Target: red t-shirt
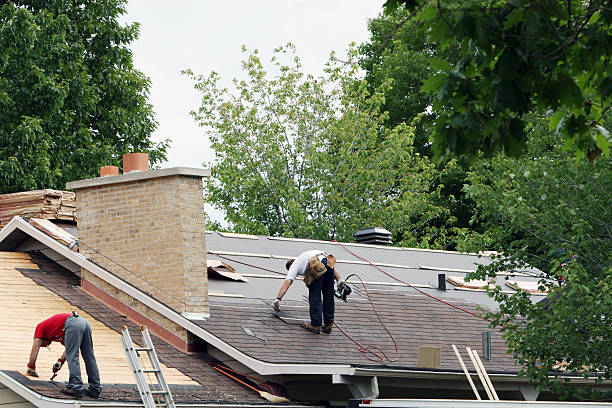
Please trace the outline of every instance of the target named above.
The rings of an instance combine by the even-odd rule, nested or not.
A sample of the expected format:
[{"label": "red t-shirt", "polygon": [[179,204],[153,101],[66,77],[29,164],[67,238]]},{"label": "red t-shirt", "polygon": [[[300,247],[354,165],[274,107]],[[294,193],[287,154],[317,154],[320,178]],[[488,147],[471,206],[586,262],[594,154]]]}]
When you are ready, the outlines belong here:
[{"label": "red t-shirt", "polygon": [[60,313],[62,314],[57,314],[39,323],[36,327],[35,331],[34,338],[42,338],[47,339],[51,341],[57,341],[64,345],[64,328],[66,320],[72,314],[68,313]]}]

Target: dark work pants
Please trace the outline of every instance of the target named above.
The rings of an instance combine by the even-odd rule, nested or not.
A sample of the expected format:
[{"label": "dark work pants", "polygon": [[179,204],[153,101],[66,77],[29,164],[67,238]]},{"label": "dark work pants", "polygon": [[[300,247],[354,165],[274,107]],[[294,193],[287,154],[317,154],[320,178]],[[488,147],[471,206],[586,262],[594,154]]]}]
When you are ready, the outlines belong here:
[{"label": "dark work pants", "polygon": [[323,259],[323,262],[326,266],[327,270],[322,276],[317,279],[315,279],[309,288],[309,308],[311,323],[314,326],[321,326],[322,322],[329,323],[334,320],[334,271],[326,265],[328,259]]},{"label": "dark work pants", "polygon": [[65,338],[66,360],[68,364],[69,372],[69,378],[68,387],[79,391],[84,389],[83,380],[82,382],[79,358],[79,349],[85,364],[88,378],[89,387],[93,390],[101,391],[98,366],[95,359],[90,324],[85,318],[71,316],[66,320],[65,327]]}]

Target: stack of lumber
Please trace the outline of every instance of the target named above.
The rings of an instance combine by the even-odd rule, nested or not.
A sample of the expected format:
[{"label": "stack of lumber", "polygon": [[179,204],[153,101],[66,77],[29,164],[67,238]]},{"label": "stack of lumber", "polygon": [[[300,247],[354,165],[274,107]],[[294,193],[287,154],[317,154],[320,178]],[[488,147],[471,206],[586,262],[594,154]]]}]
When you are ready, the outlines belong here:
[{"label": "stack of lumber", "polygon": [[15,216],[62,220],[65,221],[76,222],[76,210],[75,193],[49,189],[31,191],[7,194],[0,195],[0,228],[7,224]]}]

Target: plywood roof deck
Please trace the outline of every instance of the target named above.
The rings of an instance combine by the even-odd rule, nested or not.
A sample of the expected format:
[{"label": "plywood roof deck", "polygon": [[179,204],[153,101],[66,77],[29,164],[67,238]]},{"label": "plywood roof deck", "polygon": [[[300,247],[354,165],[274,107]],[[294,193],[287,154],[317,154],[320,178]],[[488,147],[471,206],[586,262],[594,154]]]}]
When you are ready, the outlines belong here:
[{"label": "plywood roof deck", "polygon": [[[96,320],[83,310],[72,305],[46,288],[38,285],[32,280],[24,276],[17,268],[23,268],[35,270],[39,269],[37,265],[30,261],[28,254],[22,253],[0,251],[0,320],[3,326],[0,332],[0,370],[11,370],[25,372],[32,344],[34,329],[39,322],[55,314],[75,310],[90,322],[93,334],[94,350],[100,371],[102,384],[133,384],[134,380],[122,347],[120,341],[120,334]],[[54,342],[48,349],[41,349],[37,362],[37,370],[42,381],[48,381],[52,374],[51,367],[65,349],[61,344]],[[177,370],[163,365],[166,380],[172,384],[199,384]],[[58,374],[56,381],[68,381],[68,369],[66,365]],[[86,380],[85,367],[81,359],[81,368],[84,382]],[[140,338],[140,333],[131,333],[135,340]]]}]

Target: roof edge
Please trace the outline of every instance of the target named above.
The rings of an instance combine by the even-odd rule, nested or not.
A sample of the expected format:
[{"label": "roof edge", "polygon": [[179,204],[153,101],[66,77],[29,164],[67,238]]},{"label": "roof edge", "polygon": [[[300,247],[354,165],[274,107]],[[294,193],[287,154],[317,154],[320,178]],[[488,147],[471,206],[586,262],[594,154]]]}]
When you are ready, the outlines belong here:
[{"label": "roof edge", "polygon": [[[0,383],[4,385],[12,391],[39,408],[58,408],[93,407],[103,407],[108,408],[112,407],[123,408],[140,408],[144,407],[144,403],[134,402],[87,400],[59,399],[60,398],[47,397],[27,387],[0,370]],[[176,407],[187,408],[195,408],[199,407],[204,408],[265,408],[269,407],[280,408],[299,408],[303,407],[314,408],[319,408],[319,406],[292,404],[277,404],[221,403],[180,403],[175,403]]]}]

